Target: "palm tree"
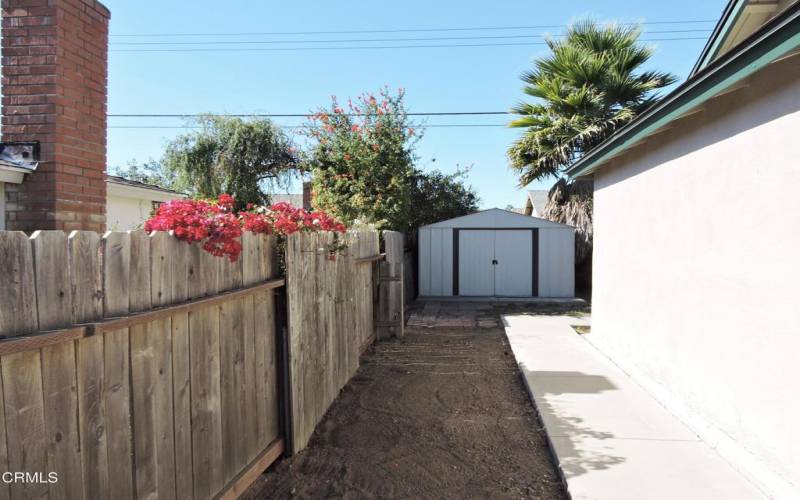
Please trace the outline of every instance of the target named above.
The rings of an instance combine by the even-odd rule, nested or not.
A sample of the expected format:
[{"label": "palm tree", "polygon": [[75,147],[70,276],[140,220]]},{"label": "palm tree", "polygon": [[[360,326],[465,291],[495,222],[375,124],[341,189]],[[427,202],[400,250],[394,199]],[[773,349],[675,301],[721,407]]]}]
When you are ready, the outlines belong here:
[{"label": "palm tree", "polygon": [[533,103],[521,103],[512,108],[512,112],[522,116],[509,123],[511,127],[528,129],[508,150],[512,168],[519,172],[521,185],[553,176],[559,176],[566,167],[657,100],[659,96],[656,91],[674,82],[676,78],[668,73],[645,71],[637,74],[637,70],[652,57],[652,49],[639,43],[640,28],[615,25],[599,26],[591,21],[583,21],[570,27],[565,37],[560,40],[548,39],[547,43],[552,53],[535,61],[533,70],[524,73],[521,78],[525,83],[523,91],[537,100]]},{"label": "palm tree", "polygon": [[[610,24],[602,26],[587,20],[571,26],[563,40],[547,39],[551,54],[535,61],[533,69],[523,74],[524,93],[536,99],[533,103],[523,102],[512,108],[512,112],[521,116],[508,125],[527,130],[509,149],[508,154],[512,169],[518,172],[521,186],[554,177],[559,178],[567,167],[659,99],[658,90],[677,81],[672,74],[654,71],[638,71],[652,56],[652,49],[639,43],[640,28]],[[552,220],[577,226],[576,262],[579,266],[591,257],[592,211],[592,188],[585,183],[575,184],[562,179],[551,190],[544,212]]]}]

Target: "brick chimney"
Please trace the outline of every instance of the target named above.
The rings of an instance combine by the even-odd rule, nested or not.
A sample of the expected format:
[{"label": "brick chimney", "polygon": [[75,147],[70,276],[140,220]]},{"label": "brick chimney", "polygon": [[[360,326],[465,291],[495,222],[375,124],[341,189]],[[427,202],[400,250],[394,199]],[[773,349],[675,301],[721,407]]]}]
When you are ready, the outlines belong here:
[{"label": "brick chimney", "polygon": [[105,177],[106,161],[107,66],[109,10],[95,0],[2,0],[2,142],[39,142],[39,166],[19,184],[6,183],[6,228],[27,231],[39,229],[80,229],[105,231],[106,193]]},{"label": "brick chimney", "polygon": [[312,210],[313,201],[312,182],[310,181],[306,181],[302,183],[302,202],[304,210]]}]

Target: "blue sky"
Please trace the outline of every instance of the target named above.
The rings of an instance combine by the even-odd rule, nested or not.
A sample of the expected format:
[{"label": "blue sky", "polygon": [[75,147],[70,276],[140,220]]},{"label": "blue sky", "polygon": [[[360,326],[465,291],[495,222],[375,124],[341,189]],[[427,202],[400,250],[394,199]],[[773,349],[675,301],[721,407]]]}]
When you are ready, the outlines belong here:
[{"label": "blue sky", "polygon": [[[506,1],[491,4],[474,0],[375,2],[349,0],[301,2],[207,1],[104,0],[112,12],[109,69],[109,113],[305,113],[328,103],[332,94],[344,99],[386,85],[406,88],[409,112],[504,111],[522,98],[519,76],[535,58],[547,52],[542,45],[377,50],[193,52],[123,52],[119,49],[169,48],[161,45],[135,46],[120,43],[149,42],[296,40],[295,46],[342,46],[346,43],[299,43],[308,40],[415,38],[559,34],[563,28],[333,35],[131,37],[119,35],[179,33],[232,33],[416,29],[564,25],[587,16],[601,21],[652,22],[718,19],[725,0],[655,2],[614,0]],[[521,131],[499,127],[468,127],[460,128],[428,128],[418,146],[419,166],[451,172],[459,165],[470,166],[469,183],[478,190],[483,207],[522,205],[524,195],[508,166],[504,151]],[[109,166],[160,157],[167,140],[181,133],[181,129],[113,128],[120,126],[181,126],[180,119],[130,118],[110,117],[108,141]],[[685,78],[704,42],[696,39],[653,42],[657,52],[649,65]],[[714,23],[646,24],[644,38],[705,38]],[[361,45],[454,44],[540,42],[540,39],[486,39],[476,40],[365,43]],[[505,116],[427,118],[427,124],[504,124]],[[303,119],[275,119],[279,124],[302,125]],[[684,30],[703,30],[683,33],[646,33],[650,31]],[[226,47],[273,47],[277,45],[230,45]],[[547,188],[547,184],[537,183],[526,189]],[[177,45],[169,47],[202,48],[207,46]]]}]

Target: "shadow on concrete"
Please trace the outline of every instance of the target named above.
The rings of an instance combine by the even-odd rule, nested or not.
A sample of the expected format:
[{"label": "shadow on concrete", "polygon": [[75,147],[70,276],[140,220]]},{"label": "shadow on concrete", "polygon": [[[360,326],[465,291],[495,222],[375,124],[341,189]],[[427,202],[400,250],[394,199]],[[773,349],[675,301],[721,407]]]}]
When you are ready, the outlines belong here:
[{"label": "shadow on concrete", "polygon": [[[522,362],[519,366],[523,374],[526,385],[542,422],[545,426],[552,451],[564,476],[570,478],[592,471],[607,469],[625,461],[624,457],[602,451],[602,446],[581,447],[581,443],[616,438],[612,433],[595,430],[585,424],[584,419],[568,411],[557,408],[552,404],[550,396],[562,396],[570,394],[595,394],[618,389],[607,377],[574,371],[543,371],[529,370]],[[537,381],[545,381],[549,382],[537,385]]]}]

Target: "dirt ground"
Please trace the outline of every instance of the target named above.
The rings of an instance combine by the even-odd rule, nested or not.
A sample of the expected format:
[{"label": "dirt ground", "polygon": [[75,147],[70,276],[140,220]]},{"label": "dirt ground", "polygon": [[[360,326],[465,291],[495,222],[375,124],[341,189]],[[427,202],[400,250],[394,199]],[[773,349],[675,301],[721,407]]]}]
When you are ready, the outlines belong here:
[{"label": "dirt ground", "polygon": [[566,495],[555,470],[546,441],[546,436],[526,393],[503,330],[494,328],[437,328],[408,330],[405,339],[377,343],[362,357],[362,366],[318,426],[308,448],[291,458],[280,460],[251,487],[244,498],[514,498],[565,499]]}]

